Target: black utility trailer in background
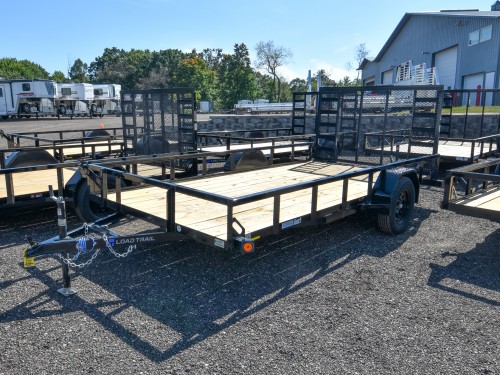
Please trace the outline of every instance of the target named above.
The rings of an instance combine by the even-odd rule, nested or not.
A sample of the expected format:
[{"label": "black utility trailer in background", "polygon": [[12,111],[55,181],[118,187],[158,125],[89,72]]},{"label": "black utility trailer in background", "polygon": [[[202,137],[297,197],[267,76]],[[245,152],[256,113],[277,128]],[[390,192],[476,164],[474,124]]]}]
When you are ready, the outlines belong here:
[{"label": "black utility trailer in background", "polygon": [[[119,256],[119,248],[127,254],[138,245],[147,245],[153,242],[190,238],[214,248],[248,253],[255,251],[255,241],[269,235],[277,235],[292,228],[329,223],[364,210],[373,210],[382,231],[393,234],[404,232],[410,224],[414,205],[418,201],[420,181],[434,170],[439,156],[435,154],[395,161],[384,153],[375,156],[363,154],[361,145],[363,131],[358,120],[362,113],[357,101],[363,97],[363,88],[320,88],[316,113],[316,131],[312,147],[312,158],[306,155],[295,156],[295,139],[289,144],[259,145],[259,141],[252,143],[253,148],[212,151],[197,151],[194,125],[185,112],[195,108],[185,104],[187,93],[173,90],[144,90],[136,92],[121,92],[131,100],[122,100],[124,135],[127,144],[136,149],[153,147],[159,153],[83,163],[79,169],[90,185],[90,201],[110,211],[110,216],[84,226],[68,234],[64,225],[60,225],[60,236],[40,243],[31,241],[25,255],[28,264],[36,256],[57,253],[63,258],[65,286],[62,293],[71,294],[67,266],[75,264],[76,259],[102,249],[108,249]],[[428,137],[423,145],[420,138],[414,147],[432,147],[437,138],[442,87],[418,87],[427,94],[427,117],[418,123]],[[156,225],[159,230],[146,234],[117,234],[104,224],[122,214],[128,214]],[[275,163],[266,156],[263,150],[286,148],[291,148],[286,160]],[[64,213],[64,200],[56,198],[60,212]],[[223,170],[219,164],[221,160],[225,161]],[[64,217],[59,217],[59,223],[65,223]],[[175,103],[178,97],[182,103]]]},{"label": "black utility trailer in background", "polygon": [[[444,199],[442,204],[443,208],[462,214],[477,217],[490,219],[500,222],[500,158],[498,157],[483,162],[454,169],[448,171],[445,183]],[[465,181],[465,190],[460,189],[459,181],[461,182]]]}]

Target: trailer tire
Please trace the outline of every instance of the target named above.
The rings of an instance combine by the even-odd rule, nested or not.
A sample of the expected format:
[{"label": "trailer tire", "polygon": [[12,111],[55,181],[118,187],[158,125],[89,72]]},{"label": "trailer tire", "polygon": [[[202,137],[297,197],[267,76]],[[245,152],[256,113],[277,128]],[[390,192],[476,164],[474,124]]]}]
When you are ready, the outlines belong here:
[{"label": "trailer tire", "polygon": [[414,185],[410,178],[404,176],[400,178],[391,195],[390,209],[388,213],[378,213],[378,224],[381,231],[390,234],[399,234],[407,230],[409,226],[413,212],[416,194]]},{"label": "trailer tire", "polygon": [[99,219],[111,213],[111,211],[107,209],[103,208],[96,204],[90,201],[90,190],[86,180],[82,180],[82,182],[78,186],[74,194],[74,208],[78,218],[84,222],[89,223],[94,222]]},{"label": "trailer tire", "polygon": [[63,105],[59,105],[58,110],[58,114],[61,115],[65,115],[66,113],[66,107]]}]

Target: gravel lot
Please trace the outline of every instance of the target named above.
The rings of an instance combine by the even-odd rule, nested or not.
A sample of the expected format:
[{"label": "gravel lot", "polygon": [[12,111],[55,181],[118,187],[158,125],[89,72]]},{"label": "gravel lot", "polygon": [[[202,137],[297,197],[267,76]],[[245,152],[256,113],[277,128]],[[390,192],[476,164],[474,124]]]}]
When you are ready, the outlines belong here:
[{"label": "gravel lot", "polygon": [[[368,214],[353,216],[329,225],[291,230],[285,236],[257,241],[257,253],[245,256],[222,253],[190,241],[140,248],[123,260],[103,251],[89,267],[70,271],[79,293],[66,298],[55,292],[62,284],[60,263],[53,257],[38,259],[35,268],[23,269],[22,254],[27,234],[40,241],[57,235],[55,207],[1,215],[0,223],[0,374],[273,374],[500,374],[500,223],[458,215],[438,208],[443,192],[441,188],[423,186],[410,231],[398,236],[388,236],[378,231],[373,217]],[[16,121],[0,122],[0,128],[6,132],[31,131],[37,126],[48,130],[89,128],[94,125],[119,126],[119,118],[107,117],[103,119]],[[149,224],[127,216],[114,228],[121,233],[134,233],[151,229]],[[69,227],[76,227],[80,223],[69,209]]]}]

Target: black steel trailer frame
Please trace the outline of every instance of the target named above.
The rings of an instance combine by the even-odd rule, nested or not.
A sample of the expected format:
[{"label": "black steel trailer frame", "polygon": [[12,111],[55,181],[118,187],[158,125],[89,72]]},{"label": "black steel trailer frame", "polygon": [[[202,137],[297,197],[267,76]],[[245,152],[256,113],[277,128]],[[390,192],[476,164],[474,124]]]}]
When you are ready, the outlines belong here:
[{"label": "black steel trailer frame", "polygon": [[[177,94],[173,91],[151,90],[136,92],[122,92],[129,100],[122,100],[122,112],[126,145],[132,143],[134,149],[148,145],[140,145],[138,128],[149,137],[158,137],[158,149],[168,153],[155,153],[148,155],[85,162],[80,165],[80,173],[86,178],[90,191],[90,201],[110,210],[110,215],[68,233],[65,227],[66,219],[59,216],[60,236],[38,243],[31,240],[25,254],[25,261],[30,264],[34,257],[56,253],[63,259],[64,293],[70,294],[71,290],[68,268],[79,255],[106,248],[116,254],[115,246],[129,246],[126,255],[131,251],[130,245],[188,238],[220,250],[251,252],[255,250],[255,241],[269,235],[277,235],[292,228],[329,223],[364,210],[372,210],[377,214],[380,228],[387,233],[397,234],[408,228],[414,203],[418,202],[419,187],[424,175],[429,175],[429,165],[436,165],[439,158],[437,153],[395,161],[383,155],[374,158],[363,154],[358,144],[362,134],[359,118],[363,111],[358,93],[366,88],[321,88],[318,95],[316,115],[316,133],[313,140],[306,134],[273,137],[271,144],[273,150],[292,146],[288,164],[276,165],[264,157],[264,165],[248,170],[237,170],[238,158],[245,154],[242,150],[226,149],[216,152],[196,152],[196,135],[190,135],[194,128],[192,120],[193,94],[188,91]],[[245,194],[245,184],[241,193],[231,194],[214,192],[202,187],[212,179],[231,177],[235,185],[243,177],[250,177],[266,171],[275,176],[279,168],[294,168],[293,173],[308,175],[308,179],[301,180],[294,177],[286,184],[275,183]],[[415,121],[414,126],[427,133],[429,142],[424,145],[435,151],[442,94],[442,87],[418,87],[390,88],[406,91],[412,95],[413,103],[425,103],[431,109],[418,115],[426,121]],[[205,201],[209,211],[216,205],[217,233],[191,226],[179,220],[176,210],[181,204],[180,196],[184,202],[196,201],[203,206]],[[113,232],[106,225],[120,214],[130,214],[158,226],[158,231],[142,235],[121,235]],[[143,198],[142,188],[155,189],[165,204],[165,209],[157,215],[139,207],[128,206],[121,199],[131,193]],[[257,217],[258,226],[250,230],[237,212],[243,207],[251,211],[256,203],[265,201],[267,214],[273,221],[264,223]],[[294,147],[303,146],[304,141],[312,143],[314,159],[296,164]],[[225,136],[227,142],[249,142],[253,147],[249,152],[263,152],[269,145],[258,145],[263,138],[236,137],[232,135]],[[286,213],[294,217],[281,216],[282,200],[296,193],[301,195],[299,214],[294,207]],[[196,176],[190,179],[177,179],[178,168],[190,164],[196,164]],[[212,160],[222,158],[230,166],[225,173],[211,173]],[[154,165],[162,172],[158,175],[152,176],[138,174],[141,165]],[[318,198],[325,192],[336,197],[320,207]],[[355,196],[349,196],[352,181],[360,184]],[[53,197],[60,208],[57,212],[64,212],[64,199]],[[316,173],[316,168],[331,168],[332,172]],[[201,188],[189,187],[190,182],[201,182]],[[416,92],[429,92],[428,96],[421,98]],[[172,98],[180,98],[178,105],[172,105]],[[287,145],[277,143],[289,137]],[[154,204],[162,210],[163,205]],[[173,148],[179,152],[169,152]]]},{"label": "black steel trailer frame", "polygon": [[[465,166],[447,171],[447,176],[445,180],[444,196],[442,204],[442,207],[460,214],[476,217],[485,218],[500,222],[500,157],[474,164]],[[463,190],[460,188],[461,182],[465,182]]]}]

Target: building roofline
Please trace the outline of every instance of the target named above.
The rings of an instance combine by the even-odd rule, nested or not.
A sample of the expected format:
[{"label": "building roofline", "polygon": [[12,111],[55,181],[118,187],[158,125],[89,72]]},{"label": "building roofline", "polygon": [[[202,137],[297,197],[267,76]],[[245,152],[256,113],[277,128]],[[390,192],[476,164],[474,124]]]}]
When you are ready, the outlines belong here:
[{"label": "building roofline", "polygon": [[417,12],[410,13],[406,13],[402,18],[383,46],[380,51],[377,55],[373,60],[375,62],[379,62],[389,47],[399,34],[409,20],[413,16],[428,16],[451,17],[477,17],[496,18],[496,19],[500,18],[500,11],[489,11],[467,10],[447,10],[443,11]]}]

